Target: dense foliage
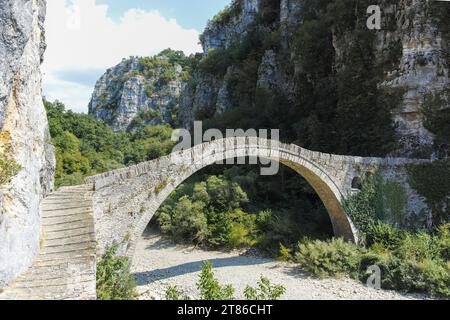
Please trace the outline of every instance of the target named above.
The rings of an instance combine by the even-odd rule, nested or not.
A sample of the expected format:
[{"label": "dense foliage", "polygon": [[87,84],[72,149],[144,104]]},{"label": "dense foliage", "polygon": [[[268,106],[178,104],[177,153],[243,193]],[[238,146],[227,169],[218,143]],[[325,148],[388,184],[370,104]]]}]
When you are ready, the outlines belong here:
[{"label": "dense foliage", "polygon": [[157,126],[137,127],[134,133],[114,133],[110,127],[102,122],[94,119],[88,115],[80,114],[65,110],[65,106],[59,102],[52,103],[45,101],[53,145],[55,146],[57,163],[56,174],[56,186],[74,185],[83,183],[84,177],[157,158],[171,152],[174,143],[170,140],[173,129],[167,126]]},{"label": "dense foliage", "polygon": [[[208,119],[208,126],[216,128],[236,127],[249,128],[281,128],[282,140],[295,143],[314,150],[363,156],[382,156],[395,149],[394,125],[391,119],[391,111],[400,104],[402,93],[398,90],[389,90],[379,86],[388,72],[397,64],[401,56],[401,44],[393,40],[379,58],[374,56],[375,35],[366,26],[366,8],[371,4],[369,0],[359,1],[354,0],[318,1],[302,0],[301,23],[295,33],[295,38],[288,53],[284,51],[279,29],[284,27],[276,23],[280,8],[277,1],[261,1],[258,16],[255,22],[248,27],[248,32],[242,36],[237,36],[227,49],[212,49],[199,62],[199,71],[216,76],[223,76],[229,67],[233,65],[233,73],[226,78],[233,108],[218,116],[205,113],[197,114],[196,118],[202,120]],[[277,88],[265,89],[257,88],[259,68],[265,52],[270,49],[286,59],[279,61],[281,70],[293,78],[296,90],[293,97],[288,97]],[[338,58],[333,41],[346,41]],[[335,35],[350,35],[343,40]],[[292,72],[292,64],[296,65],[297,72]],[[391,27],[388,20],[386,28]]]},{"label": "dense foliage", "polygon": [[[333,241],[327,243],[315,242],[300,245],[297,254],[298,260],[302,266],[314,274],[321,276],[333,276],[337,274],[343,274],[363,279],[367,278],[366,269],[372,265],[380,266],[382,273],[382,288],[413,292],[424,292],[428,294],[450,296],[450,266],[449,262],[450,226],[448,219],[441,216],[434,223],[432,232],[417,231],[418,222],[406,223],[407,219],[400,219],[396,218],[395,210],[388,210],[393,207],[401,212],[399,203],[403,203],[402,193],[396,188],[388,187],[393,182],[385,181],[378,173],[370,176],[363,181],[361,190],[358,194],[348,197],[345,203],[345,208],[360,231],[359,236],[365,244],[365,248],[350,245],[342,247],[341,243]],[[440,181],[436,174],[430,174],[435,170],[441,169],[440,173],[445,178],[446,162],[431,164],[427,164],[411,169],[413,178],[412,185],[421,192],[428,196],[427,201],[436,201],[442,210],[442,201],[447,200],[448,193],[440,194],[441,187],[446,190],[445,182],[437,187],[429,189],[425,185],[431,186]],[[423,223],[424,231],[428,227]],[[394,227],[395,221],[400,222]],[[428,181],[427,178],[436,180]]]},{"label": "dense foliage", "polygon": [[96,278],[97,294],[97,298],[101,300],[131,300],[136,298],[136,282],[134,276],[130,272],[130,263],[128,258],[116,256],[117,248],[115,245],[108,248],[97,266]]},{"label": "dense foliage", "polygon": [[405,208],[407,201],[406,191],[400,184],[394,181],[386,181],[380,173],[374,173],[369,175],[361,182],[361,192],[349,195],[344,202],[344,206],[351,219],[360,232],[359,236],[364,239],[372,225],[378,221],[382,221],[401,228],[414,228],[420,224],[416,221],[412,221],[411,217],[407,217],[405,213]]},{"label": "dense foliage", "polygon": [[[194,243],[214,247],[236,247],[257,246],[275,254],[280,243],[291,248],[304,236],[319,237],[329,237],[332,233],[329,218],[321,203],[305,185],[304,181],[300,177],[295,180],[298,184],[287,186],[276,187],[277,179],[258,176],[253,168],[231,167],[225,168],[215,168],[222,174],[212,174],[211,169],[206,169],[187,181],[176,190],[162,206],[158,213],[158,221],[162,231],[177,241]],[[298,185],[304,185],[305,191],[311,193],[311,199],[306,200],[297,194]],[[269,191],[273,193],[267,199]]]},{"label": "dense foliage", "polygon": [[372,229],[369,237],[374,240],[365,247],[357,246],[336,238],[328,242],[305,240],[300,243],[295,258],[301,268],[320,278],[326,277],[347,276],[366,281],[369,275],[368,268],[376,264],[381,270],[381,288],[386,289],[391,289],[407,292],[419,292],[446,297],[450,297],[450,271],[449,258],[450,224],[442,225],[435,233],[431,235],[424,232],[414,233],[394,228],[380,222],[377,228]]}]

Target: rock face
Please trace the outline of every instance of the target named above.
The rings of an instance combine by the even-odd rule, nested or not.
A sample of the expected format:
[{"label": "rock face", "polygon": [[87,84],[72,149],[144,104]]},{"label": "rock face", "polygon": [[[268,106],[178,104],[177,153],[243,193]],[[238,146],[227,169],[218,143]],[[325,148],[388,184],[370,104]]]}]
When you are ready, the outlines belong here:
[{"label": "rock face", "polygon": [[45,47],[43,24],[45,15],[45,0],[0,0],[0,149],[0,153],[3,157],[14,161],[22,167],[21,171],[8,183],[0,186],[0,288],[8,284],[11,280],[29,267],[39,247],[40,229],[40,203],[43,197],[53,189],[53,176],[55,164],[53,147],[48,144],[49,140],[48,124],[42,98],[40,65],[42,61]]},{"label": "rock face", "polygon": [[146,124],[160,124],[170,122],[173,114],[179,103],[180,92],[182,88],[183,67],[162,53],[154,58],[131,58],[123,61],[116,66],[108,70],[97,82],[89,106],[89,113],[97,119],[102,120],[112,126],[115,131],[132,129],[133,125]]},{"label": "rock face", "polygon": [[259,8],[260,0],[244,0],[240,1],[233,1],[230,7],[221,13],[218,14],[215,19],[211,20],[202,35],[202,43],[203,49],[206,54],[212,49],[221,48],[227,48],[232,44],[236,37],[241,37],[246,34],[248,26],[255,21]]},{"label": "rock face", "polygon": [[[404,0],[399,3],[398,8],[391,8],[398,26],[394,32],[388,32],[379,37],[379,43],[378,50],[381,51],[388,40],[398,38],[402,45],[402,53],[399,66],[390,76],[383,85],[402,88],[405,92],[402,106],[394,113],[394,119],[399,126],[398,131],[401,136],[401,143],[406,152],[425,146],[433,144],[433,135],[424,128],[421,107],[425,94],[442,92],[446,88],[450,88],[449,70],[450,66],[449,53],[449,42],[443,35],[444,30],[440,29],[438,25],[434,23],[430,13],[429,3],[419,0],[408,1]],[[446,107],[450,107],[450,102]]]},{"label": "rock face", "polygon": [[[386,72],[385,80],[379,83],[380,87],[401,89],[404,95],[399,107],[393,111],[392,118],[397,125],[399,150],[395,152],[396,156],[416,156],[420,149],[432,148],[434,137],[424,126],[421,108],[425,95],[429,93],[438,93],[450,86],[449,75],[449,50],[448,35],[444,36],[444,27],[436,22],[431,12],[431,2],[419,0],[403,0],[394,5],[395,1],[385,0],[380,2],[383,26],[382,30],[373,31],[377,34],[374,47],[376,57],[385,57],[388,52],[396,52],[397,63]],[[279,45],[277,50],[268,49],[259,60],[258,78],[254,84],[258,87],[279,89],[291,101],[295,101],[295,78],[301,68],[296,60],[293,45],[296,31],[302,23],[300,14],[308,4],[301,0],[280,0],[276,21],[271,24],[267,33],[275,31]],[[235,65],[230,65],[226,73],[220,74],[206,73],[201,70],[194,71],[191,85],[186,87],[182,94],[181,119],[185,127],[189,127],[193,119],[201,119],[219,114],[234,105],[229,98],[228,82],[237,71]],[[260,24],[261,7],[278,1],[250,0],[235,0],[226,13],[220,14],[211,20],[201,38],[205,54],[209,53],[213,49],[225,50],[242,40],[243,36],[254,31],[254,24]],[[340,69],[342,57],[346,55],[353,36],[351,32],[344,34],[337,32],[333,35],[335,70]]]}]

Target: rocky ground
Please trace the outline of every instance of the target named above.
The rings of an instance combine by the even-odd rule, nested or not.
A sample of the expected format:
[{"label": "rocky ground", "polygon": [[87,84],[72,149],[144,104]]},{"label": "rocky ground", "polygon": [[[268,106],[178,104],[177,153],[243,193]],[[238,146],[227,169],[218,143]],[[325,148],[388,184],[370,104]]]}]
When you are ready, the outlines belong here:
[{"label": "rocky ground", "polygon": [[208,260],[212,262],[216,276],[222,284],[232,284],[236,289],[236,298],[243,298],[243,291],[247,285],[255,286],[261,276],[269,278],[272,283],[283,285],[286,289],[286,294],[281,298],[297,300],[349,300],[399,300],[424,298],[416,295],[403,295],[392,291],[376,290],[368,288],[361,283],[350,279],[328,279],[322,280],[314,279],[299,271],[294,264],[283,263],[269,259],[263,258],[237,251],[230,252],[218,251],[206,251],[190,246],[175,245],[170,241],[161,237],[155,230],[147,230],[137,247],[132,270],[137,274],[138,290],[141,300],[164,299],[166,287],[175,285],[190,297],[198,296],[196,285],[203,261]]}]

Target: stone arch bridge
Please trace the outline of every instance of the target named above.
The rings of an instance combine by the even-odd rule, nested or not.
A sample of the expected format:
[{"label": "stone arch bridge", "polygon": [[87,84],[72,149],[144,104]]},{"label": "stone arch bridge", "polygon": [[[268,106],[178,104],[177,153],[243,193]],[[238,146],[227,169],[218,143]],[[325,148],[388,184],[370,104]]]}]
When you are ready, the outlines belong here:
[{"label": "stone arch bridge", "polygon": [[423,205],[418,196],[407,184],[406,165],[422,161],[399,158],[366,158],[335,155],[310,151],[292,144],[288,145],[271,140],[249,137],[235,137],[210,142],[151,161],[87,178],[84,185],[75,187],[63,188],[46,198],[41,205],[42,215],[42,235],[41,248],[32,267],[0,293],[0,299],[95,299],[95,272],[96,262],[107,246],[115,243],[119,245],[119,254],[133,257],[137,242],[155,213],[168,196],[184,181],[192,175],[203,168],[223,160],[250,157],[259,157],[276,161],[291,168],[307,180],[322,200],[329,214],[335,235],[356,242],[357,234],[351,220],[345,213],[342,206],[343,200],[349,193],[354,192],[355,183],[368,172],[378,170],[387,177],[405,185],[409,199],[408,206],[415,207]]}]

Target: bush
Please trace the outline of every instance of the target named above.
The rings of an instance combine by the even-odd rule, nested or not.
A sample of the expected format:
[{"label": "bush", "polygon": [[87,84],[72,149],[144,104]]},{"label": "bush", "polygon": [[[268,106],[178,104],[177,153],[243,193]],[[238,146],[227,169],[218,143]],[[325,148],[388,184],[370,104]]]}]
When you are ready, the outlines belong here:
[{"label": "bush", "polygon": [[18,174],[22,167],[13,160],[7,158],[2,154],[0,154],[0,186],[4,184],[9,183],[14,176]]},{"label": "bush", "polygon": [[203,263],[202,269],[199,280],[197,284],[197,287],[200,292],[200,300],[234,300],[234,288],[230,285],[221,286],[218,281],[214,276],[211,263],[208,261]]},{"label": "bush", "polygon": [[280,243],[279,255],[277,259],[278,261],[287,262],[292,260],[292,250],[287,248],[282,244]]},{"label": "bush", "polygon": [[362,249],[341,239],[333,239],[325,242],[316,240],[317,241],[305,240],[299,243],[296,253],[296,260],[304,270],[319,278],[331,277],[350,276],[355,277],[358,271],[362,252]]},{"label": "bush", "polygon": [[192,202],[187,196],[183,196],[173,208],[169,206],[163,207],[159,216],[159,222],[162,232],[168,234],[173,237],[175,241],[201,243],[206,239],[207,233],[207,220],[204,211],[204,204],[200,202]]},{"label": "bush", "polygon": [[97,266],[96,280],[97,294],[97,298],[100,300],[130,300],[135,299],[137,295],[135,290],[136,286],[135,276],[130,273],[130,263],[128,257],[120,257],[116,256],[117,250],[117,244],[108,248]]},{"label": "bush", "polygon": [[170,286],[166,289],[165,298],[166,296],[166,300],[190,300],[190,299],[187,295],[183,295],[178,288],[179,287],[174,286]]},{"label": "bush", "polygon": [[404,239],[405,233],[387,224],[380,221],[373,222],[375,223],[370,223],[367,228],[366,239],[366,245],[370,247],[371,246],[376,244],[380,244],[384,247],[390,249],[394,249],[398,247],[403,239]]},{"label": "bush", "polygon": [[199,69],[204,73],[213,75],[218,76],[225,74],[232,61],[230,56],[230,52],[226,50],[222,49],[210,49],[208,53],[202,57],[199,63]]},{"label": "bush", "polygon": [[244,293],[246,300],[277,300],[285,294],[286,290],[283,286],[279,285],[273,285],[266,277],[261,277],[256,288],[249,286],[246,287]]},{"label": "bush", "polygon": [[440,252],[440,256],[446,261],[450,260],[450,223],[443,225],[438,228],[436,234],[435,239]]},{"label": "bush", "polygon": [[361,262],[360,277],[362,281],[366,281],[368,275],[366,271],[369,266],[376,265],[381,268],[381,288],[386,289],[408,292],[420,292],[432,295],[438,295],[446,297],[450,296],[450,275],[448,265],[442,261],[437,260],[425,259],[419,262],[418,261],[401,259],[391,254],[381,254],[371,250],[371,251],[362,257]]}]

